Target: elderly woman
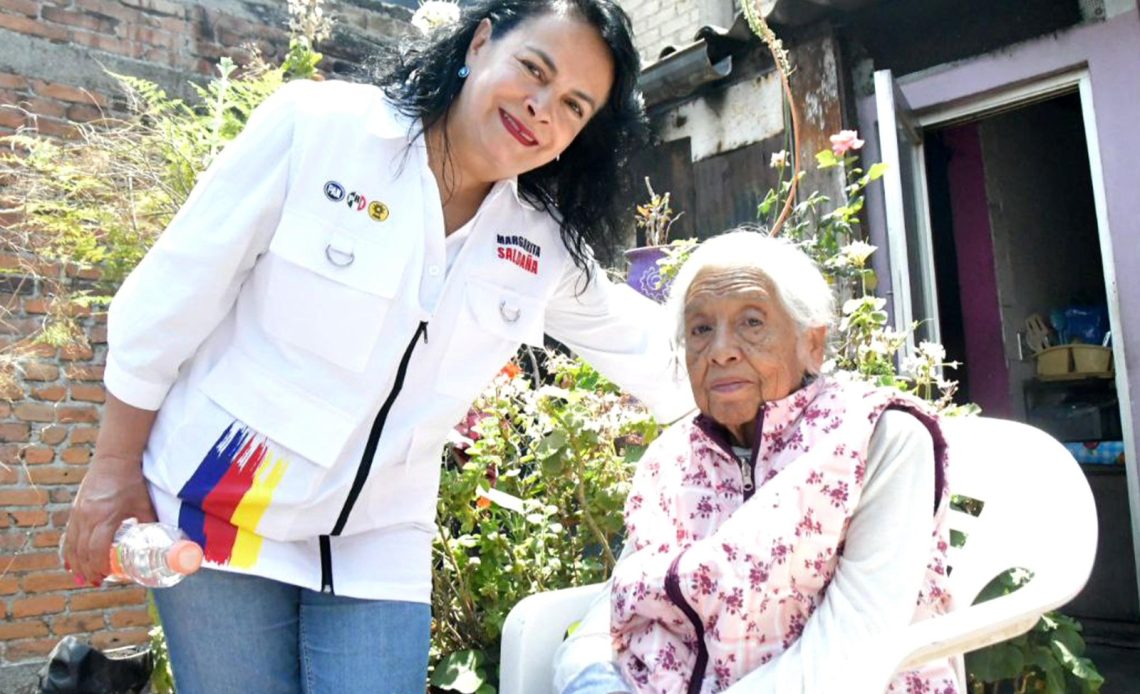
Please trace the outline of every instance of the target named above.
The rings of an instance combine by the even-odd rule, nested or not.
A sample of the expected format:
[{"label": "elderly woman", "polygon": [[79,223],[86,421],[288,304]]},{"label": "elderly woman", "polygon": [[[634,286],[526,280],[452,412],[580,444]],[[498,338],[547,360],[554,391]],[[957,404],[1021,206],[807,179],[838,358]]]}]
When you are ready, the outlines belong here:
[{"label": "elderly woman", "polygon": [[[626,506],[627,546],[614,572],[608,604],[599,603],[560,653],[556,685],[563,692],[707,693],[724,691],[787,692],[863,691],[852,675],[874,652],[878,635],[952,608],[946,588],[946,449],[936,417],[922,404],[895,391],[820,374],[834,306],[829,286],[812,262],[791,244],[740,230],[704,242],[682,268],[669,297],[699,414],[670,426],[643,456]],[[961,691],[957,663],[945,659],[896,676],[888,691],[945,693]]]}]

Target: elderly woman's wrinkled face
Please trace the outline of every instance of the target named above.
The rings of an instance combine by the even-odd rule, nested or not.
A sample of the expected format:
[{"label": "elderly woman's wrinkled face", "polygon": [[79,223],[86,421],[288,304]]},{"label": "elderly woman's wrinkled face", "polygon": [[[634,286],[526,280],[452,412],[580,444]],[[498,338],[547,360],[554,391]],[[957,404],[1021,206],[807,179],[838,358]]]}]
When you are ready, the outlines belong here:
[{"label": "elderly woman's wrinkled face", "polygon": [[[769,278],[755,269],[746,267],[709,267],[697,274],[686,295],[684,310],[684,342],[689,378],[696,403],[701,412],[727,428],[740,443],[752,444],[753,424],[762,403],[783,398],[799,388],[810,366],[817,368],[821,362],[826,331],[821,327],[801,330],[785,308]],[[803,350],[799,346],[800,340],[805,340]]]}]

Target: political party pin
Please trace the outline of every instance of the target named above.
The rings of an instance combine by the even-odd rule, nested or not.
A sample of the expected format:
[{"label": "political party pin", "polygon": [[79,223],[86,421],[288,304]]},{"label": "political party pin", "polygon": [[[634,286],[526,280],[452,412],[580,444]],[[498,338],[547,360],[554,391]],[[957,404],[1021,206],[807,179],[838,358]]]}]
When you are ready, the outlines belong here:
[{"label": "political party pin", "polygon": [[384,204],[378,201],[373,201],[368,206],[368,213],[371,219],[375,221],[382,222],[386,220],[389,216],[389,208]]}]

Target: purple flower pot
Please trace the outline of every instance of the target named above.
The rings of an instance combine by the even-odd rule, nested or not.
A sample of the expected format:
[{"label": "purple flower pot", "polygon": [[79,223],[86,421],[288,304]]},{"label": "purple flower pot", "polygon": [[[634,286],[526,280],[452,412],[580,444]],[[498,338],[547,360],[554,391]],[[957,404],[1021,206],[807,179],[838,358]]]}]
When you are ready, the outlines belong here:
[{"label": "purple flower pot", "polygon": [[668,295],[669,282],[657,287],[660,280],[660,271],[657,261],[666,256],[666,246],[649,246],[630,249],[624,253],[630,265],[627,280],[627,284],[643,295],[659,303],[663,303]]}]

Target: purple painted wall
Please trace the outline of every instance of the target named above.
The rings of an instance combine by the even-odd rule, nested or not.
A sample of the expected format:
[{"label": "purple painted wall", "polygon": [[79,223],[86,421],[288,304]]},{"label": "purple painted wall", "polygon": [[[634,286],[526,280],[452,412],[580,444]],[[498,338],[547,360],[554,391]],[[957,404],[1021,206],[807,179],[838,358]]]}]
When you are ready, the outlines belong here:
[{"label": "purple painted wall", "polygon": [[987,416],[1011,417],[1013,413],[1010,400],[1008,368],[1004,353],[1003,334],[994,261],[994,250],[987,204],[986,183],[981,144],[977,124],[968,124],[943,131],[943,141],[953,151],[948,167],[955,245],[958,260],[960,293],[963,309],[963,324],[966,349],[965,361],[970,366],[968,387],[971,401],[981,406]]}]

